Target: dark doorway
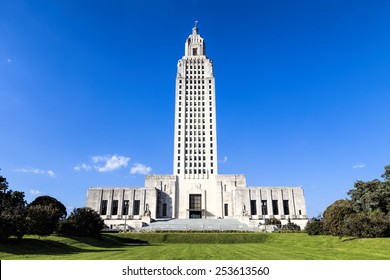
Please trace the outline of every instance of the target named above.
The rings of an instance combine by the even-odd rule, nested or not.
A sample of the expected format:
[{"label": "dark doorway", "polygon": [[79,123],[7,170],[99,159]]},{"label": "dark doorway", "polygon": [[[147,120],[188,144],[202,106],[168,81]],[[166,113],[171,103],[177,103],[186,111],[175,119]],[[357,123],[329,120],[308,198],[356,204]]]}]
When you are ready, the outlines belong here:
[{"label": "dark doorway", "polygon": [[201,194],[190,194],[189,199],[190,199],[189,208],[189,218],[192,219],[200,219],[202,218],[201,203]]}]

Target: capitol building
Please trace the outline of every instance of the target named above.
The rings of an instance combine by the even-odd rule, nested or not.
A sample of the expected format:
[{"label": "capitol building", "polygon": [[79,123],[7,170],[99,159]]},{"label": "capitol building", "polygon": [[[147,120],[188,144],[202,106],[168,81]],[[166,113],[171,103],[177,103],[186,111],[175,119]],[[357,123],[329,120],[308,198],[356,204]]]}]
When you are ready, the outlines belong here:
[{"label": "capitol building", "polygon": [[185,43],[185,54],[177,63],[175,110],[173,174],[145,175],[145,185],[141,187],[101,187],[95,186],[88,189],[86,205],[99,213],[107,226],[114,228],[125,225],[126,229],[139,228],[152,225],[154,221],[167,220],[185,220],[186,224],[202,220],[210,223],[228,219],[252,226],[265,224],[268,219],[276,218],[285,224],[289,221],[297,224],[303,228],[308,222],[303,188],[295,186],[246,186],[246,176],[242,174],[218,174],[215,80],[212,61],[206,56],[205,42],[198,32],[196,24]]}]

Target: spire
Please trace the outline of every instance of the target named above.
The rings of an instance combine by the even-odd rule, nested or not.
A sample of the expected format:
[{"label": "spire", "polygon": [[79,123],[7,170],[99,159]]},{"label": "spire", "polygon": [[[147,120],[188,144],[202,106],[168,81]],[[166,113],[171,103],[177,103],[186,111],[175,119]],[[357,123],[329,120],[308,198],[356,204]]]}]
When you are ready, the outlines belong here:
[{"label": "spire", "polygon": [[197,26],[198,22],[196,19],[195,24],[192,30],[192,34],[194,35],[198,34],[198,30]]}]

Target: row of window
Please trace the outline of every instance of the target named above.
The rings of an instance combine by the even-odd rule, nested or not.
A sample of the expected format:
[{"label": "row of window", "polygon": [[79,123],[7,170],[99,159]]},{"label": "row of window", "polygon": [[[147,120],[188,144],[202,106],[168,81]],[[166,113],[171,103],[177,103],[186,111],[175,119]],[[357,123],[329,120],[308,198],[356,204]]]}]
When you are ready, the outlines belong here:
[{"label": "row of window", "polygon": [[196,71],[188,71],[188,70],[185,72],[187,76],[188,75],[191,74],[189,75],[193,74],[197,75],[195,74],[200,74],[204,75],[204,71],[198,71],[200,70]]},{"label": "row of window", "polygon": [[[187,95],[185,96],[198,95],[205,95],[205,91],[203,90],[196,90],[194,87],[194,90],[186,90],[184,93]],[[181,96],[183,92],[180,89],[179,92],[179,97]],[[210,96],[211,99],[212,92],[210,89],[209,92],[208,92]]]},{"label": "row of window", "polygon": [[[186,174],[199,174],[199,175],[203,174],[207,174],[206,169],[185,169],[184,172]],[[213,169],[210,169],[210,174],[213,174]],[[180,169],[177,169],[177,173],[180,174]]]},{"label": "row of window", "polygon": [[[203,124],[205,123],[205,119],[199,119],[189,118],[185,118],[185,123],[203,123]],[[178,121],[180,124],[182,119],[180,118],[179,118]],[[212,119],[210,119],[210,123],[212,123]],[[210,125],[210,129],[212,129],[212,125]]]},{"label": "row of window", "polygon": [[[183,81],[182,79],[181,80],[179,80],[179,84],[182,84],[182,81]],[[209,84],[211,84],[212,82],[211,79],[209,80]],[[187,79],[185,81],[187,83]],[[203,83],[205,83],[203,82]],[[204,80],[203,80],[204,81]]]},{"label": "row of window", "polygon": [[[255,200],[251,200],[250,203],[250,214],[253,215],[257,215],[257,201]],[[268,215],[268,209],[267,200],[261,200],[261,215]],[[273,215],[279,215],[279,211],[278,200],[272,200],[272,207]],[[283,200],[283,209],[284,215],[288,215],[290,214],[289,207],[289,201],[287,200]]]},{"label": "row of window", "polygon": [[186,70],[189,69],[204,69],[204,65],[196,65],[192,66],[192,64],[186,64]]},{"label": "row of window", "polygon": [[199,58],[192,58],[190,57],[185,60],[181,60],[185,63],[186,66],[203,64],[205,63],[205,59]]},{"label": "row of window", "polygon": [[[196,163],[198,162],[188,162],[190,163],[185,162],[185,166],[186,168],[189,167],[206,167],[206,163],[205,162],[201,163],[203,162]],[[210,167],[213,167],[213,162],[211,162],[210,165]],[[177,167],[180,167],[180,163],[179,161]]]},{"label": "row of window", "polygon": [[[205,117],[205,113],[199,113],[195,114],[197,113],[192,114],[194,113],[187,114],[189,113],[185,113],[185,117],[187,118],[189,117],[193,118],[191,117],[197,117],[198,115],[198,118],[203,117],[203,118]],[[178,117],[180,118],[182,116],[181,113],[178,113]],[[212,113],[209,113],[209,116],[212,117]],[[210,122],[212,122],[212,119],[210,119]]]},{"label": "row of window", "polygon": [[[194,104],[194,107],[187,107],[189,106],[185,107],[185,111],[188,112],[188,111],[193,112],[193,111],[195,112],[199,111],[197,112],[205,112],[205,107],[196,107],[195,108],[196,104]],[[182,111],[182,107],[180,107],[178,109],[180,113]],[[212,107],[209,107],[209,111],[211,112],[212,111]],[[197,102],[193,102],[195,103]],[[200,106],[199,104],[198,106]],[[198,110],[196,109],[198,108]]]},{"label": "row of window", "polygon": [[[206,154],[205,149],[201,150],[203,149],[197,149],[199,150],[194,149],[192,150],[185,149],[184,152],[186,155],[189,154],[204,154],[202,155]],[[210,154],[213,154],[213,149],[210,149]],[[179,155],[181,150],[179,148],[178,153]]]},{"label": "row of window", "polygon": [[[185,137],[185,142],[191,141],[190,142],[194,141],[205,142],[206,137],[189,137]],[[186,136],[187,136],[188,132],[191,136],[192,135],[192,131],[186,131]],[[201,131],[194,131],[194,135],[198,134],[195,132],[199,132],[199,135],[201,135]],[[179,135],[178,140],[179,144],[181,142],[181,138]],[[213,141],[213,139],[214,138],[210,137],[210,141]],[[205,135],[205,133],[206,132],[202,131],[203,135]],[[212,131],[210,131],[210,135],[212,135]],[[180,136],[180,133],[179,134]]]},{"label": "row of window", "polygon": [[[206,125],[189,125],[189,127],[186,123],[185,128],[186,129],[206,129],[205,126]],[[179,131],[181,128],[181,124],[179,124],[178,127]],[[212,125],[210,125],[210,129],[212,129]]]},{"label": "row of window", "polygon": [[[206,157],[205,156],[201,157],[203,156],[185,156],[185,161],[191,160],[189,161],[196,160],[202,160],[203,157],[203,160],[206,160]],[[213,156],[210,156],[210,160],[212,161],[213,160]],[[178,161],[180,161],[181,157],[179,155],[178,157]]]},{"label": "row of window", "polygon": [[[197,96],[191,97],[193,96],[186,96],[185,99],[187,101],[197,101],[195,100],[201,101],[201,99],[204,103],[205,97],[203,96],[198,96],[198,98],[195,97]],[[181,94],[178,99],[179,101],[179,106],[183,105],[182,104],[181,101],[182,99]],[[208,98],[211,104],[212,96],[208,96],[210,97]]]},{"label": "row of window", "polygon": [[[185,143],[185,148],[198,148],[196,147],[201,148],[206,148],[206,144],[204,143]],[[178,143],[178,148],[180,148],[181,147],[181,143]],[[213,143],[210,143],[210,148],[212,148],[213,147]]]},{"label": "row of window", "polygon": [[[203,79],[199,80],[195,79],[186,79],[185,82],[185,84],[205,84],[205,80]],[[209,80],[209,85],[210,83],[211,85],[211,80]],[[212,85],[208,86],[210,87]]]},{"label": "row of window", "polygon": [[[111,210],[111,215],[118,215],[118,211],[119,205],[118,200],[114,200],[112,201]],[[103,215],[107,215],[108,202],[107,200],[103,200],[101,201],[101,205],[100,214]],[[140,213],[140,200],[134,200],[133,209],[133,215],[139,215]],[[123,201],[122,210],[122,215],[128,215],[129,213],[129,200],[125,200]]]},{"label": "row of window", "polygon": [[[191,89],[189,90],[193,89],[197,89],[200,90],[200,89],[204,90],[206,88],[202,85],[203,86],[197,85],[199,86],[193,85],[195,86],[189,85],[191,86],[186,85],[186,90]],[[209,89],[211,90],[212,89],[211,85],[209,85]],[[179,93],[180,95],[180,92]]]},{"label": "row of window", "polygon": [[[190,195],[190,209],[201,209],[201,195]],[[118,215],[119,201],[113,199],[111,207],[111,215]],[[206,169],[185,169],[185,174],[206,174]],[[257,200],[250,200],[250,215],[257,215]],[[133,209],[133,215],[140,215],[140,200],[134,200]],[[268,211],[267,200],[261,200],[261,215],[268,215]],[[108,200],[102,200],[100,214],[103,215],[107,215]],[[129,215],[129,200],[124,200],[122,208],[122,215]],[[272,200],[272,207],[273,215],[279,215],[279,211],[278,200]],[[284,215],[290,215],[289,204],[289,200],[283,200],[283,207]],[[228,217],[228,204],[224,204],[224,215]],[[165,207],[163,205],[163,216],[166,216],[166,204]],[[213,169],[211,169],[209,173],[213,174]],[[180,173],[180,169],[178,169],[178,173]]]}]

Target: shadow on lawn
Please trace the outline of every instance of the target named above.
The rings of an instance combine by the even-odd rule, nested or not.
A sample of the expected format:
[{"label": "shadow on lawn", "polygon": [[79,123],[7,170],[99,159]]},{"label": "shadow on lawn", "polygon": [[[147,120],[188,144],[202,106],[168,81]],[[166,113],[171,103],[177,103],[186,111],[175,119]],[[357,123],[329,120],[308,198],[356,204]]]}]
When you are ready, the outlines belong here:
[{"label": "shadow on lawn", "polygon": [[[63,242],[52,240],[33,238],[23,238],[22,240],[10,239],[0,242],[0,252],[2,252],[17,255],[61,255],[94,252],[109,252],[122,251],[130,245],[134,246],[141,245],[148,245],[146,244],[140,244],[136,242],[132,244],[125,244],[117,240],[103,236],[102,239],[97,239],[85,237],[66,237],[69,239],[75,241],[74,244],[79,246],[74,246]],[[83,244],[93,248],[81,248]]]}]

